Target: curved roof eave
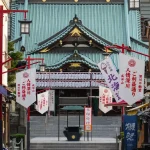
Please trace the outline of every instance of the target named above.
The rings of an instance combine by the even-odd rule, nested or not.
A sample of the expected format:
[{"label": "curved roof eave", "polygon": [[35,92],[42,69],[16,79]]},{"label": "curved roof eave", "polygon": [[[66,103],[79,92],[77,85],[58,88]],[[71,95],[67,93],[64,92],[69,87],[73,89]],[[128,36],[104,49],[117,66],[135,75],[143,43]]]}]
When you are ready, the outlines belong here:
[{"label": "curved roof eave", "polygon": [[78,53],[76,49],[75,52],[76,53],[82,58],[82,60],[80,59],[75,60],[71,59],[69,59],[74,53],[67,56],[56,64],[55,64],[51,66],[47,66],[46,68],[51,69],[57,69],[61,67],[67,63],[77,62],[78,63],[83,63],[87,65],[93,69],[98,69],[98,68],[97,64],[87,57],[83,55]]},{"label": "curved roof eave", "polygon": [[[112,45],[114,44],[101,37],[96,34],[84,26],[82,24],[81,20],[78,20],[78,18],[76,16],[72,19],[74,20],[71,20],[69,25],[57,33],[45,40],[39,43],[37,47],[35,49],[28,53],[28,54],[32,54],[37,52],[53,44],[65,36],[76,26],[80,29],[83,33],[94,41],[104,46],[111,45]],[[118,50],[114,49],[112,49],[113,51],[118,52]],[[75,21],[76,18],[78,21]]]}]

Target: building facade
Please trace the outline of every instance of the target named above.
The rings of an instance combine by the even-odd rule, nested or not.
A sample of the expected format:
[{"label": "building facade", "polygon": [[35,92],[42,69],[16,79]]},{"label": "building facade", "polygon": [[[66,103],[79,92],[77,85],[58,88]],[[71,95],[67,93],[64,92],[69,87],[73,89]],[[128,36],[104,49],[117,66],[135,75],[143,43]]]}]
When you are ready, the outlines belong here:
[{"label": "building facade", "polygon": [[[31,58],[44,58],[44,62],[46,66],[46,72],[39,72],[39,65],[31,66],[37,68],[37,90],[39,89],[50,88],[55,90],[56,111],[58,104],[84,104],[80,97],[87,97],[87,104],[92,105],[94,111],[98,111],[98,100],[89,100],[87,96],[98,96],[99,92],[98,91],[99,85],[107,86],[98,68],[97,64],[107,56],[110,55],[117,69],[119,64],[124,62],[118,62],[118,53],[121,52],[117,49],[105,49],[105,46],[109,46],[115,44],[128,46],[137,51],[148,55],[148,45],[142,41],[141,34],[141,20],[140,3],[139,1],[117,0],[112,0],[108,2],[105,0],[94,0],[90,1],[80,0],[76,2],[72,0],[48,0],[44,1],[38,0],[23,0],[17,1],[13,0],[11,5],[12,9],[28,9],[27,19],[32,21],[30,32],[30,36],[26,35],[20,35],[19,25],[18,20],[22,20],[23,16],[20,14],[13,14],[11,22],[11,39],[15,44],[16,50],[21,50],[21,47],[25,47],[24,55],[25,59],[29,54]],[[142,60],[148,60],[147,57],[133,53],[127,52],[125,53]]]},{"label": "building facade", "polygon": [[[8,143],[9,139],[9,132],[8,134],[9,130],[9,119],[8,115],[9,107],[7,103],[6,104],[6,100],[5,97],[2,97],[2,103],[3,101],[2,109],[2,113],[3,129],[3,142],[4,144]],[[4,14],[3,17],[3,44],[2,55],[3,59],[2,62],[4,62],[9,59],[8,52],[8,14]],[[9,9],[9,0],[1,0],[0,3],[1,6],[3,6],[3,10],[5,10]],[[4,85],[0,85],[0,86],[4,86],[7,87],[7,73],[5,73],[4,75],[3,73],[2,80],[2,84]],[[5,65],[4,63],[2,70],[3,72],[7,71],[8,67],[9,67],[7,62]]]}]

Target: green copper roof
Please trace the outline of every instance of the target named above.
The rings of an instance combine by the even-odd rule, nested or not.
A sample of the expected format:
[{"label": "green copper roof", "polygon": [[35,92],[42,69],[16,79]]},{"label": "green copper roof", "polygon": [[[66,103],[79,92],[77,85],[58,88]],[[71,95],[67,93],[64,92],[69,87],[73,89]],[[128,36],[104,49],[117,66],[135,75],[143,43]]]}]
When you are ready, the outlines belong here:
[{"label": "green copper roof", "polygon": [[[90,30],[84,26],[82,24],[81,20],[79,20],[79,19],[75,14],[75,18],[74,16],[73,20],[71,20],[69,26],[66,27],[62,30],[57,33],[51,37],[50,37],[47,39],[39,43],[38,42],[38,47],[37,47],[32,51],[27,54],[29,54],[37,52],[53,44],[59,40],[63,39],[65,36],[69,34],[69,32],[75,28],[79,28],[78,29],[92,40],[95,42],[104,46],[112,45],[112,43],[101,37],[97,35]],[[116,51],[118,50],[113,50]]]},{"label": "green copper roof", "polygon": [[[96,34],[105,39],[107,39],[107,41],[111,41],[111,43],[116,43],[120,44],[125,43],[126,45],[125,24],[124,13],[123,9],[124,9],[123,5],[119,4],[113,5],[104,5],[100,4],[94,5],[95,4],[89,5],[82,5],[84,4],[79,5],[75,5],[67,4],[69,5],[61,4],[56,4],[58,5],[50,4],[46,4],[42,3],[44,4],[29,4],[28,9],[29,9],[28,18],[30,20],[32,20],[30,37],[29,35],[25,36],[27,37],[25,43],[27,52],[30,52],[36,48],[36,43],[38,43],[52,36],[63,29],[67,26],[68,26],[69,22],[73,17],[74,17],[75,13],[85,26]],[[20,35],[19,26],[18,20],[21,20],[23,16],[21,13],[16,13],[13,17],[12,27],[13,29],[12,38],[14,39]],[[24,9],[24,5],[22,4],[18,4],[16,9]],[[21,43],[19,44],[18,42],[18,48]]]},{"label": "green copper roof", "polygon": [[76,49],[74,52],[74,53],[65,57],[59,62],[51,66],[46,67],[49,69],[57,69],[64,65],[64,64],[74,62],[78,62],[83,63],[94,69],[98,69],[98,67],[96,63],[92,61],[87,57],[81,54],[80,55]]},{"label": "green copper roof", "polygon": [[[124,8],[124,4],[112,4],[108,5],[102,4],[81,4],[77,5],[69,4],[47,4],[29,3],[28,8],[29,12],[27,16],[29,20],[32,20],[30,31],[31,31],[30,36],[26,35],[25,44],[26,50],[26,54],[31,52],[33,50],[38,49],[38,43],[54,35],[69,25],[69,21],[73,18],[76,13],[78,17],[82,22],[84,26],[82,29],[84,31],[85,27],[91,30],[92,32],[106,40],[112,42],[110,43],[121,45],[122,43],[127,44],[127,37],[125,28],[126,20]],[[44,53],[31,54],[31,57],[39,58],[44,58],[45,62],[47,66],[51,66],[55,64],[65,57],[72,54],[72,51],[56,51],[58,52],[51,51],[50,53],[42,54]],[[129,11],[128,15],[129,18],[130,36],[140,41],[141,39],[140,15],[140,11]],[[12,40],[17,39],[20,35],[20,29],[19,31],[20,26],[18,21],[23,19],[23,13],[17,13],[12,15],[12,25],[11,36]],[[105,58],[100,52],[88,51],[86,49],[79,53],[89,58],[92,61],[97,63]],[[131,48],[143,53],[148,54],[148,48],[144,47],[140,42],[131,40]],[[24,9],[24,4],[19,4],[13,3],[13,9]],[[15,45],[16,50],[20,50],[21,44],[22,46],[22,41],[18,41]],[[116,65],[118,62],[116,53],[111,57]],[[142,59],[146,60],[147,58],[143,56],[140,56],[136,54],[128,54],[133,55]],[[86,33],[87,29],[85,31],[86,35],[90,33]],[[68,27],[66,30],[70,30]],[[93,35],[90,37],[94,38]],[[54,37],[57,38],[59,37]]]}]

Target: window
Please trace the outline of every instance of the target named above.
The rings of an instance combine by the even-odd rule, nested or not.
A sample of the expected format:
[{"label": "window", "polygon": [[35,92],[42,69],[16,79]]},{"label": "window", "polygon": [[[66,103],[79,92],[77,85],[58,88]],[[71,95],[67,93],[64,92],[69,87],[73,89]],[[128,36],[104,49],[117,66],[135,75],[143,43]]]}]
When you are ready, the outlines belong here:
[{"label": "window", "polygon": [[140,7],[140,0],[129,0],[129,8],[132,9],[139,9]]}]

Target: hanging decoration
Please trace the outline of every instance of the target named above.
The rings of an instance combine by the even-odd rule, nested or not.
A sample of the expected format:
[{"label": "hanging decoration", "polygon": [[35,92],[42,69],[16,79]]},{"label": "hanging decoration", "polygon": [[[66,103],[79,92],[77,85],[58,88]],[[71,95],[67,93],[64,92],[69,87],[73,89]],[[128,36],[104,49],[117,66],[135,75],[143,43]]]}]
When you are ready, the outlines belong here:
[{"label": "hanging decoration", "polygon": [[31,68],[33,69],[29,69],[21,72],[16,73],[16,102],[23,106],[23,107],[27,108],[36,101],[36,70],[35,68]]},{"label": "hanging decoration", "polygon": [[113,63],[110,57],[108,57],[108,58],[102,61],[98,64],[98,66],[104,78],[106,83],[107,83],[107,85],[110,89],[117,103],[118,102],[122,101],[122,100],[121,96],[120,98],[119,89],[119,76]]},{"label": "hanging decoration", "polygon": [[119,62],[123,62],[121,63],[119,63],[119,73],[120,71],[119,78],[119,85],[120,83],[119,92],[120,96],[130,105],[134,104],[136,102],[144,97],[144,76],[145,62],[141,60],[133,58],[133,57],[125,55],[121,53],[119,55]]},{"label": "hanging decoration", "polygon": [[110,89],[100,86],[99,87],[99,109],[105,113],[110,112],[108,111],[112,110],[112,106],[105,106],[105,104],[112,103],[112,94],[110,90]]}]

